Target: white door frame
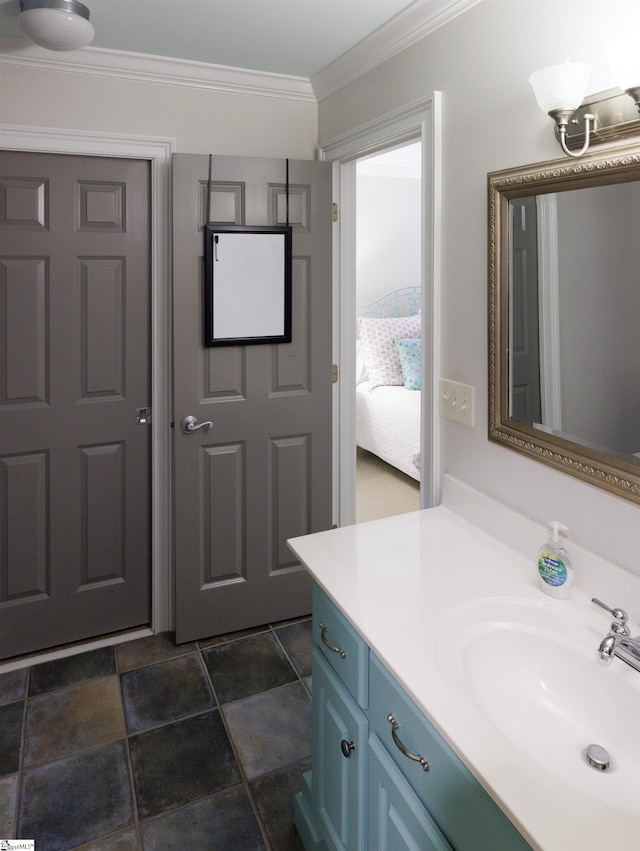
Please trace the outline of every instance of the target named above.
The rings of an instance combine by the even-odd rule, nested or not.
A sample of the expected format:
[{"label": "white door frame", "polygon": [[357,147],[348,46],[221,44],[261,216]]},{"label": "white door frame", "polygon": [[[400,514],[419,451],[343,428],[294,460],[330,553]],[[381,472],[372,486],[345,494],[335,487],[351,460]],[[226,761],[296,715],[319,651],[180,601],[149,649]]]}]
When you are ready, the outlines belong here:
[{"label": "white door frame", "polygon": [[541,419],[543,425],[553,430],[562,431],[559,306],[559,256],[557,194],[551,193],[536,196],[538,255],[539,317],[540,337],[539,346],[541,399]]},{"label": "white door frame", "polygon": [[422,143],[422,355],[421,508],[436,506],[440,500],[440,421],[436,396],[440,371],[440,267],[441,257],[440,234],[441,182],[441,93],[435,93],[398,109],[319,146],[319,157],[334,163],[334,195],[340,212],[334,235],[334,362],[338,364],[340,379],[334,390],[334,454],[333,469],[334,491],[334,523],[348,525],[355,522],[355,350],[353,339],[356,315],[355,276],[355,162],[357,158],[419,138]]},{"label": "white door frame", "polygon": [[[171,228],[170,224],[171,160],[176,140],[169,138],[149,137],[0,124],[0,148],[36,152],[134,158],[149,160],[151,165],[151,214],[152,348],[152,517],[152,632],[162,632],[173,628],[173,599],[171,565],[171,493],[170,369],[170,310]],[[111,643],[100,639],[99,644]],[[82,650],[91,645],[84,644]]]}]

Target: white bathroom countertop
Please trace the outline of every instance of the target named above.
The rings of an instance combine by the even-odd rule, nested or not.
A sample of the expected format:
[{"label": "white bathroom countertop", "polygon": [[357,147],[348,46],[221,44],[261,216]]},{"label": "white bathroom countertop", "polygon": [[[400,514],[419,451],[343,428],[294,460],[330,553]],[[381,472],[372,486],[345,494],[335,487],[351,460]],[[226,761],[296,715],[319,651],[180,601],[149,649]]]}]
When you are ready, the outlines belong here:
[{"label": "white bathroom countertop", "polygon": [[[638,805],[617,805],[610,794],[602,796],[603,784],[611,783],[614,775],[589,768],[577,752],[575,771],[582,772],[579,785],[539,762],[493,727],[471,701],[461,700],[442,662],[442,632],[464,624],[465,608],[453,614],[455,608],[487,598],[543,602],[586,624],[596,667],[595,651],[612,618],[590,602],[592,596],[628,610],[632,634],[640,634],[640,579],[568,542],[576,577],[569,601],[556,600],[542,593],[538,585],[536,566],[537,551],[547,538],[546,529],[450,477],[445,477],[442,506],[292,539],[289,544],[309,572],[394,675],[455,752],[536,851],[599,851],[613,843],[620,848],[636,848],[640,837],[640,764],[634,773],[638,788],[630,796]],[[638,692],[638,710],[640,714],[640,674],[615,658],[605,675],[625,678]],[[616,717],[602,718],[602,728],[616,724]]]}]

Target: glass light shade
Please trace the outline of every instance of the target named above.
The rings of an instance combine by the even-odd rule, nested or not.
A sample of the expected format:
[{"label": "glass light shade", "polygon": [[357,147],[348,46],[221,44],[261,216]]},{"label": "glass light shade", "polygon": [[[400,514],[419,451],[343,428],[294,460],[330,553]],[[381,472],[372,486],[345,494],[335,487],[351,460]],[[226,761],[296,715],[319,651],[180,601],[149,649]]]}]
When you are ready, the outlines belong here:
[{"label": "glass light shade", "polygon": [[95,34],[94,26],[90,23],[88,9],[80,3],[63,0],[37,0],[33,2],[23,0],[19,17],[19,26],[26,37],[34,43],[49,50],[60,51],[70,51],[84,47],[92,41]]},{"label": "glass light shade", "polygon": [[610,66],[616,84],[624,91],[628,89],[640,86],[640,34],[628,35],[616,40],[603,49]]},{"label": "glass light shade", "polygon": [[559,109],[566,109],[575,110],[580,106],[587,92],[588,81],[591,69],[587,63],[566,62],[560,65],[551,66],[534,72],[529,79],[539,106],[546,113]]}]

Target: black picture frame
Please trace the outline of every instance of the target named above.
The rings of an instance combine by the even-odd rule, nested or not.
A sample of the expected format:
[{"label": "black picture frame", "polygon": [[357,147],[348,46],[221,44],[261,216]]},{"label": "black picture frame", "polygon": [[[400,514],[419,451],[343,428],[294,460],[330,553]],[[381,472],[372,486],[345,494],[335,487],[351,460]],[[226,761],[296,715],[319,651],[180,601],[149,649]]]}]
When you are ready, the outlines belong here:
[{"label": "black picture frame", "polygon": [[264,226],[206,225],[205,230],[204,298],[204,347],[259,344],[290,343],[292,338],[292,230],[290,226]]}]

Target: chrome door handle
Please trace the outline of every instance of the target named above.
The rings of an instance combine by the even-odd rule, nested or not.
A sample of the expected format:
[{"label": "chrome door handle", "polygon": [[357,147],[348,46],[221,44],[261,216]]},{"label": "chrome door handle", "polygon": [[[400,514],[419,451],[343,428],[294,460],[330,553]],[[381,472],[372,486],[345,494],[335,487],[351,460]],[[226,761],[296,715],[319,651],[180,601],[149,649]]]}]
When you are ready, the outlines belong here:
[{"label": "chrome door handle", "polygon": [[212,428],[214,424],[210,421],[199,423],[197,419],[193,416],[185,416],[181,422],[181,428],[184,433],[189,434],[203,428],[208,429]]}]

